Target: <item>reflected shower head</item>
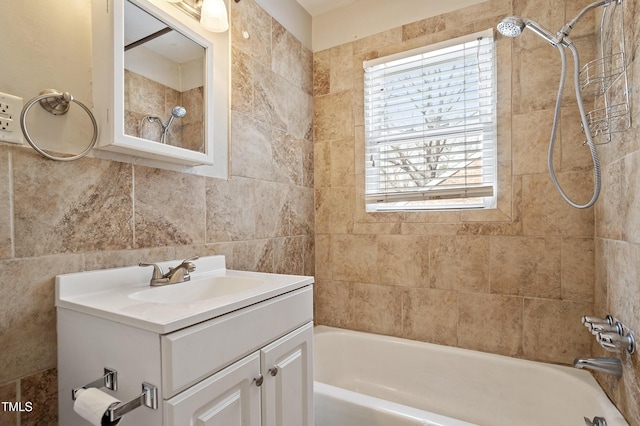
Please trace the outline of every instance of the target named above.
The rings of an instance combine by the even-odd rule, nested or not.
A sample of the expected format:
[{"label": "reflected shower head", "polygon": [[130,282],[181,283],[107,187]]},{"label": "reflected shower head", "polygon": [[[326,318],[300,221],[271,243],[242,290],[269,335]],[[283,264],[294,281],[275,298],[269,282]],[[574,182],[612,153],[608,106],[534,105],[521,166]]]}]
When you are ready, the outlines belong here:
[{"label": "reflected shower head", "polygon": [[519,36],[522,32],[526,25],[525,21],[521,18],[512,16],[502,19],[497,26],[497,30],[503,35],[509,37],[515,37]]},{"label": "reflected shower head", "polygon": [[546,40],[554,46],[558,44],[556,37],[552,33],[535,22],[531,20],[513,16],[502,19],[497,26],[497,30],[503,35],[509,37],[516,37],[520,35],[525,28],[528,28]]},{"label": "reflected shower head", "polygon": [[176,106],[172,109],[171,114],[172,116],[176,118],[183,118],[186,114],[186,110],[184,107],[180,106]]}]

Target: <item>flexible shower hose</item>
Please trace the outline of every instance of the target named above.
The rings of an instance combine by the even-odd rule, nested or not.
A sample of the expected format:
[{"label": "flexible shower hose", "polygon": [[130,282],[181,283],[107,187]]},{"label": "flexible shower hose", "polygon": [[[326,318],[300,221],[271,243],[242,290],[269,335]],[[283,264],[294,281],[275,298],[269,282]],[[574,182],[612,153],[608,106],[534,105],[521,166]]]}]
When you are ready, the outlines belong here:
[{"label": "flexible shower hose", "polygon": [[[556,45],[559,50],[562,61],[562,67],[560,83],[555,107],[554,118],[548,153],[548,166],[552,182],[565,201],[575,208],[584,209],[591,207],[596,201],[600,193],[601,181],[601,173],[599,160],[595,145],[593,141],[585,111],[580,87],[579,74],[580,68],[578,51],[566,37],[564,43],[560,43]],[[583,128],[586,138],[586,142],[591,154],[594,166],[594,190],[593,195],[590,201],[583,205],[575,203],[566,195],[558,181],[555,174],[553,164],[553,156],[556,134],[560,116],[561,103],[563,94],[566,75],[567,62],[564,47],[568,47],[572,52],[574,59],[574,82],[577,102],[580,113]]]}]

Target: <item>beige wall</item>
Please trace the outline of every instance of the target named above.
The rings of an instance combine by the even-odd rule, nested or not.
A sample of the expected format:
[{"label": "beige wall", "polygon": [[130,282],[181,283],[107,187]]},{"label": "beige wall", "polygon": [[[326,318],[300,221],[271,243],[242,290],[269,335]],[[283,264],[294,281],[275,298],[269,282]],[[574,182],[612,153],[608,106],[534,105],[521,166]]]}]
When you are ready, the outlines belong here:
[{"label": "beige wall", "polygon": [[[581,315],[610,312],[640,330],[637,272],[640,236],[637,194],[637,126],[609,145],[598,147],[604,158],[603,194],[596,209],[578,210],[565,203],[552,185],[547,169],[547,150],[560,71],[559,53],[530,31],[515,40],[497,36],[500,196],[497,210],[489,212],[365,213],[363,198],[363,147],[362,61],[492,27],[505,15],[525,16],[553,29],[559,28],[591,1],[571,0],[560,3],[540,0],[517,1],[493,0],[407,25],[314,53],[316,240],[316,318],[319,323],[404,337],[523,358],[568,364],[577,356],[590,356],[594,340],[580,322]],[[555,169],[566,192],[576,201],[587,202],[591,196],[593,185],[591,158],[582,138],[572,83],[567,84],[555,157]],[[624,359],[627,367],[624,379],[611,386],[613,395],[633,425],[640,422],[638,406],[638,360]],[[594,13],[588,14],[571,34],[585,62],[594,58],[596,18]]]},{"label": "beige wall", "polygon": [[[0,353],[0,401],[33,401],[33,412],[19,415],[0,411],[1,425],[56,425],[57,400],[54,278],[56,274],[137,264],[140,260],[159,261],[198,255],[225,254],[230,268],[314,275],[313,253],[312,96],[312,53],[251,0],[238,3],[232,2],[232,88],[231,177],[229,181],[91,158],[68,163],[47,161],[29,147],[0,144]],[[66,26],[64,15],[72,13],[79,22],[90,22],[90,1],[74,0],[64,4],[40,0],[35,4],[14,0],[0,4],[0,27],[16,22],[31,26],[0,48],[6,70],[0,74],[0,91],[30,98],[44,87],[64,85],[74,63],[86,72],[82,84],[73,78],[78,98],[90,104],[90,51],[75,49],[76,55],[67,58],[65,41],[53,37],[57,15]],[[90,47],[90,26],[76,27],[72,40],[86,40]],[[239,32],[247,29],[253,37],[246,41]],[[36,22],[41,12],[49,19]],[[61,65],[59,57],[70,60]]]}]

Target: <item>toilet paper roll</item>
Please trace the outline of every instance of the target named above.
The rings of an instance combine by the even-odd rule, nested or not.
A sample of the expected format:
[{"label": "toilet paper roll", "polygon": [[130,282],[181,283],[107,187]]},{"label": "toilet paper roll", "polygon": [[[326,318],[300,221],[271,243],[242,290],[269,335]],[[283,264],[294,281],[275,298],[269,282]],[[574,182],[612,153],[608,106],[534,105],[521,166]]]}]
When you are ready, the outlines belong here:
[{"label": "toilet paper roll", "polygon": [[87,389],[79,389],[76,393],[76,399],[74,403],[74,411],[80,416],[95,426],[115,426],[120,420],[120,418],[111,423],[105,414],[112,404],[116,404],[122,402],[106,393],[96,388],[89,388]]}]

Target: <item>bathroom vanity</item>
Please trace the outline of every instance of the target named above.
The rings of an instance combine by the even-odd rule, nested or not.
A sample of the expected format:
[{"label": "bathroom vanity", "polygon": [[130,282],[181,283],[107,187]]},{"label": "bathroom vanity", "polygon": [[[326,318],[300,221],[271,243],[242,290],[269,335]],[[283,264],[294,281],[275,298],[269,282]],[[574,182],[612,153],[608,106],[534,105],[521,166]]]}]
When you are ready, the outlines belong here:
[{"label": "bathroom vanity", "polygon": [[[302,426],[313,424],[312,325],[312,277],[225,270],[223,255],[199,259],[189,281],[158,287],[150,287],[151,269],[137,266],[64,275],[56,278],[59,392],[59,424],[69,426],[84,426],[92,424],[75,413],[72,391],[90,383],[123,402],[136,398],[143,390],[142,383],[153,385],[157,393],[157,409],[141,406],[123,415],[119,424],[123,426],[243,425]],[[101,386],[105,367],[117,371],[117,391]],[[179,261],[158,264],[163,268],[175,266]]]}]

